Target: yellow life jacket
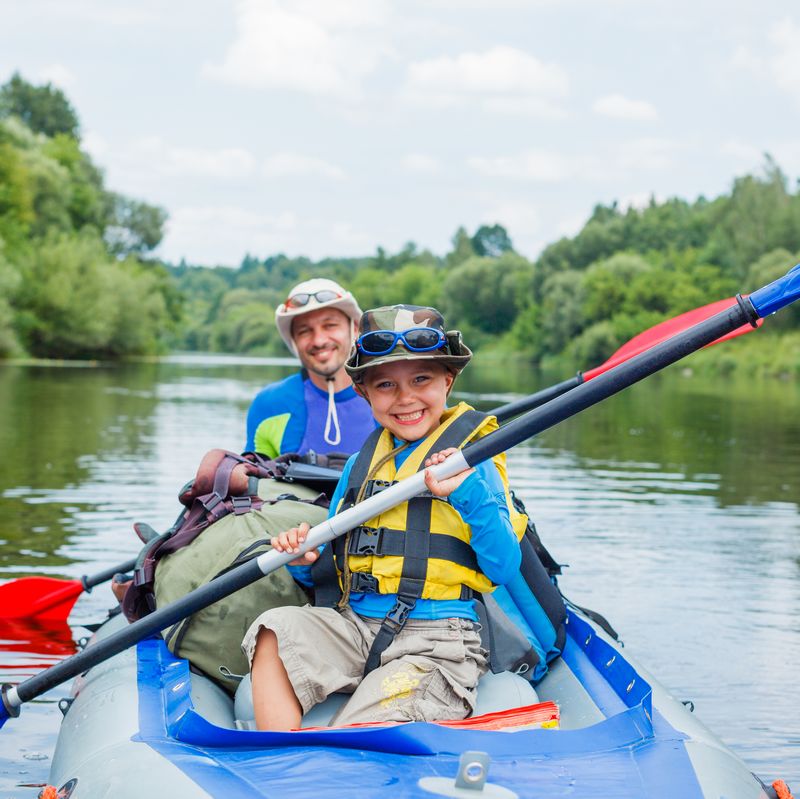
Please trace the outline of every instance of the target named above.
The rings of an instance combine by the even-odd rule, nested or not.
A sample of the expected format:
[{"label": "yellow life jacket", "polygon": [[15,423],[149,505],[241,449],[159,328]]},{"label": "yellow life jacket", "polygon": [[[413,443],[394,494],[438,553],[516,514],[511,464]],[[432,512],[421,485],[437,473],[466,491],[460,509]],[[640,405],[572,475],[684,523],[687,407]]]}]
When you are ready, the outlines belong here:
[{"label": "yellow life jacket", "polygon": [[[491,592],[496,587],[479,569],[476,556],[470,545],[471,529],[451,504],[428,493],[405,502],[378,515],[350,534],[347,546],[348,568],[352,575],[351,591],[373,591],[384,594],[414,595],[414,599],[468,599],[473,593]],[[481,414],[463,402],[443,413],[440,426],[420,443],[397,470],[393,457],[379,468],[370,481],[367,496],[424,468],[424,461],[433,453],[449,447],[460,447],[499,428],[495,417]],[[341,508],[352,503],[363,482],[377,464],[395,448],[392,435],[385,429],[370,436],[354,464]],[[502,480],[513,529],[520,540],[526,528],[527,517],[516,510],[512,503],[508,484],[505,454],[500,454],[492,458]],[[337,562],[340,573],[344,546],[340,544]]]}]

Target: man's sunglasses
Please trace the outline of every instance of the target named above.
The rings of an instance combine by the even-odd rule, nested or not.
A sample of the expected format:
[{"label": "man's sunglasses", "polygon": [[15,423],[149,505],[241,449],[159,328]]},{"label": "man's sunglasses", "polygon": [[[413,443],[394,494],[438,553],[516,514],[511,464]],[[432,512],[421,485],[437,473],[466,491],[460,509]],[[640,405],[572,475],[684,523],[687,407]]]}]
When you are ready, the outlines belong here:
[{"label": "man's sunglasses", "polygon": [[443,332],[436,329],[424,327],[425,328],[415,328],[399,332],[385,330],[373,331],[362,334],[357,340],[356,345],[358,350],[366,355],[374,356],[387,354],[394,349],[398,341],[402,341],[406,349],[413,352],[423,352],[438,349],[446,345],[447,340]]},{"label": "man's sunglasses", "polygon": [[292,295],[285,302],[286,308],[298,308],[305,307],[313,298],[319,303],[329,302],[333,300],[341,298],[342,295],[332,290],[319,290],[321,291],[307,293],[303,292]]}]

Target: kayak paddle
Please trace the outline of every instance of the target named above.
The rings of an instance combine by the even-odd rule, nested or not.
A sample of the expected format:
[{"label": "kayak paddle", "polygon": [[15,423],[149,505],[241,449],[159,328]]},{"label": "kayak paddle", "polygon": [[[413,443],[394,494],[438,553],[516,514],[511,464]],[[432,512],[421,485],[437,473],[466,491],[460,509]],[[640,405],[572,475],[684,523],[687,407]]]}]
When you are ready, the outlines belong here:
[{"label": "kayak paddle", "polygon": [[[737,297],[734,305],[600,375],[459,450],[430,470],[438,480],[445,479],[508,449],[627,387],[746,324],[752,324],[800,298],[800,267],[799,263],[788,274],[744,299]],[[296,558],[298,554],[271,550],[204,585],[178,600],[155,611],[71,657],[15,686],[8,684],[1,686],[0,727],[8,718],[19,716],[21,705],[102,662],[155,633],[191,615],[285,565]],[[424,491],[424,472],[419,472],[313,527],[299,552],[316,548],[394,506]]]},{"label": "kayak paddle", "polygon": [[[15,619],[36,617],[46,619],[66,619],[81,593],[111,578],[117,573],[130,571],[136,563],[136,558],[89,577],[70,581],[49,577],[28,577],[16,579],[0,585],[0,618]],[[602,365],[578,374],[574,377],[490,411],[502,422],[539,406],[667,339],[712,316],[735,302],[735,297],[711,303],[662,322],[637,335],[622,346]],[[713,344],[749,332],[754,326],[747,323],[710,343]],[[300,480],[309,478],[304,472],[309,470],[301,464],[293,464],[287,476]],[[755,325],[761,324],[762,319],[757,319]]]},{"label": "kayak paddle", "polygon": [[120,565],[109,568],[90,576],[84,576],[79,580],[66,581],[61,579],[41,576],[23,577],[0,585],[0,616],[4,619],[18,619],[34,617],[45,620],[66,619],[78,598],[84,591],[90,592],[93,587],[112,578],[115,574],[133,569],[136,563],[136,557]]}]

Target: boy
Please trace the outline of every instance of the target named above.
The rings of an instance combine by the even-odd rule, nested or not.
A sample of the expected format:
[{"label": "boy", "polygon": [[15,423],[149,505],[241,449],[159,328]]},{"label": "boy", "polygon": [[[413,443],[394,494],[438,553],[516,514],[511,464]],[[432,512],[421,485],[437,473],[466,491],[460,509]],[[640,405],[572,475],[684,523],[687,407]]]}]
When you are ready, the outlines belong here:
[{"label": "boy", "polygon": [[[251,664],[257,728],[277,730],[298,728],[303,714],[335,691],[353,695],[331,722],[338,725],[367,721],[426,721],[463,718],[473,712],[478,679],[487,669],[487,653],[480,645],[473,595],[509,581],[520,566],[519,540],[526,520],[511,509],[503,455],[440,482],[426,469],[425,482],[431,496],[415,498],[384,513],[332,543],[343,593],[338,607],[277,608],[260,615],[248,631],[242,644]],[[380,427],[348,462],[331,503],[331,513],[419,469],[441,463],[453,448],[496,429],[496,420],[473,411],[463,403],[446,410],[446,400],[455,379],[473,355],[455,330],[446,334],[442,317],[434,308],[400,305],[369,310],[360,319],[357,342],[345,366],[358,391],[370,404]],[[298,552],[309,529],[303,524],[271,540],[277,551]],[[308,566],[319,558],[313,550],[293,561],[297,579],[307,582]]]}]

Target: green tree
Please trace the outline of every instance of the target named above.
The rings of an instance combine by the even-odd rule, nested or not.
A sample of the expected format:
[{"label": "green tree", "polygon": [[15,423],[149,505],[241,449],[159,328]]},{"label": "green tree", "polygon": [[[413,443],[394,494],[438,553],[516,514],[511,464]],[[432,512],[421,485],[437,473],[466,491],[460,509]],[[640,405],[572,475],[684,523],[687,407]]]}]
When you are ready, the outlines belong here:
[{"label": "green tree", "polygon": [[0,117],[17,116],[34,132],[52,136],[63,133],[77,139],[79,135],[79,121],[76,113],[62,91],[54,87],[49,83],[43,86],[35,86],[25,81],[17,71],[9,81],[0,88]]},{"label": "green tree", "polygon": [[27,350],[38,357],[72,358],[103,358],[154,352],[168,326],[169,319],[156,273],[132,260],[121,262],[111,257],[97,234],[87,229],[79,235],[52,232],[30,249],[20,264],[22,280],[16,294],[17,330]]},{"label": "green tree", "polygon": [[476,254],[470,237],[464,227],[459,227],[452,239],[453,250],[445,257],[446,265],[451,268],[474,256]]},{"label": "green tree", "polygon": [[166,211],[162,208],[119,195],[113,195],[113,206],[110,226],[106,231],[105,238],[112,252],[118,255],[126,255],[130,254],[145,255],[157,247],[163,237],[167,215]]},{"label": "green tree", "polygon": [[20,349],[14,329],[14,313],[11,301],[20,283],[20,277],[18,271],[4,258],[2,239],[0,239],[0,358],[7,357],[16,353]]},{"label": "green tree", "polygon": [[449,272],[442,287],[442,305],[449,323],[471,328],[484,334],[493,335],[504,333],[511,328],[519,310],[530,301],[533,265],[523,257],[511,252],[507,252],[498,258],[482,258],[475,256]]},{"label": "green tree", "polygon": [[479,256],[496,258],[506,252],[513,251],[512,241],[504,227],[498,224],[491,226],[484,225],[480,226],[472,238],[471,242],[474,252]]}]

